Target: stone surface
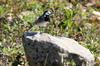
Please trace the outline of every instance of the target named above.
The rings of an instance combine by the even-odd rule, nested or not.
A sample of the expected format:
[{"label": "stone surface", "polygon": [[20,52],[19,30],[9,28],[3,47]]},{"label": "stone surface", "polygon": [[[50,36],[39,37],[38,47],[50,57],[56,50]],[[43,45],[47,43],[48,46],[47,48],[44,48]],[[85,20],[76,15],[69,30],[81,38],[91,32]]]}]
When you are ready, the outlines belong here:
[{"label": "stone surface", "polygon": [[55,37],[45,33],[40,33],[34,32],[32,33],[25,33],[22,38],[23,42],[23,44],[25,51],[27,59],[29,63],[29,66],[64,66],[63,63],[64,60],[70,60],[68,61],[74,60],[76,65],[77,66],[94,66],[94,57],[89,50],[79,44],[79,43],[72,39],[64,37]]}]

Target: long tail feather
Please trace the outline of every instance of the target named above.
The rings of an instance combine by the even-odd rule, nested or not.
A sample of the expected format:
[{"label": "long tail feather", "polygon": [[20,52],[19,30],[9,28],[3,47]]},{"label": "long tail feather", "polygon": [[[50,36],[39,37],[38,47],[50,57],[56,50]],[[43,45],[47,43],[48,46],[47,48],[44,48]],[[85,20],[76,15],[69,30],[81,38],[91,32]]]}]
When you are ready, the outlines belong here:
[{"label": "long tail feather", "polygon": [[26,31],[28,31],[32,30],[35,26],[33,23]]}]

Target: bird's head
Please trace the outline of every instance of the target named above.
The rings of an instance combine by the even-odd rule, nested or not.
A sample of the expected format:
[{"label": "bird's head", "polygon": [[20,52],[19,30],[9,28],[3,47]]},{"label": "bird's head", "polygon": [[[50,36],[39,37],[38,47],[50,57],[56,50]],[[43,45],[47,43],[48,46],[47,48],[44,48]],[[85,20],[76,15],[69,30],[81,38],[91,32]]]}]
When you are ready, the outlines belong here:
[{"label": "bird's head", "polygon": [[45,11],[43,15],[45,17],[50,15],[52,13],[49,11]]}]

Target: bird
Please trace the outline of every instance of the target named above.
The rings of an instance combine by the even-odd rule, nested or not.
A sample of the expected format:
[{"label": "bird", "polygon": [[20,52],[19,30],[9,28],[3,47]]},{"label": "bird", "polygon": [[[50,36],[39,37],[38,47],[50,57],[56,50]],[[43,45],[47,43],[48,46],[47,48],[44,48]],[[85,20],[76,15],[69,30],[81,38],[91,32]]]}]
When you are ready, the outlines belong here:
[{"label": "bird", "polygon": [[28,31],[35,27],[36,26],[46,26],[49,21],[50,23],[50,18],[51,12],[49,11],[44,11],[43,15],[38,18],[35,22],[34,21],[32,25],[30,25],[30,27],[26,30]]}]

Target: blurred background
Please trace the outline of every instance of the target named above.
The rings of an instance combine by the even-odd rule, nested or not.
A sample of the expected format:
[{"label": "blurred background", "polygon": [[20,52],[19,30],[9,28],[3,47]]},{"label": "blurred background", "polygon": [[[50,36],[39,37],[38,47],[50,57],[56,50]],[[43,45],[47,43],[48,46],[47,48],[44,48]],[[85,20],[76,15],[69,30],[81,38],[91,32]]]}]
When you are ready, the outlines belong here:
[{"label": "blurred background", "polygon": [[[42,31],[51,35],[55,36],[66,37],[71,38],[77,41],[83,46],[89,49],[91,52],[95,57],[96,66],[99,66],[100,62],[100,0],[0,0],[0,66],[28,66],[27,60],[26,59],[22,42],[22,36],[26,31],[26,30],[38,17],[42,15],[45,10],[48,10],[52,12],[52,14],[50,17],[50,22],[47,27],[44,27],[44,29],[39,28],[41,27],[36,27],[36,28],[30,31],[30,32],[37,31]],[[74,61],[68,62],[70,61],[65,60],[64,63],[67,66],[75,66],[75,65]]]}]

